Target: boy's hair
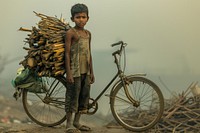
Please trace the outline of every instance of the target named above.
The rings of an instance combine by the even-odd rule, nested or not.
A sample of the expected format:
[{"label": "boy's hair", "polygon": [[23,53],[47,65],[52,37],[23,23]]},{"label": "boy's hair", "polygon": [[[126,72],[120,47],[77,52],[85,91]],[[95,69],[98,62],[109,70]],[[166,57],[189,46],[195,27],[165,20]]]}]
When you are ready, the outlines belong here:
[{"label": "boy's hair", "polygon": [[75,14],[84,12],[85,13],[87,14],[87,17],[89,13],[88,8],[85,4],[78,4],[80,3],[76,4],[73,6],[72,5],[71,11],[71,15],[73,19],[75,15]]}]

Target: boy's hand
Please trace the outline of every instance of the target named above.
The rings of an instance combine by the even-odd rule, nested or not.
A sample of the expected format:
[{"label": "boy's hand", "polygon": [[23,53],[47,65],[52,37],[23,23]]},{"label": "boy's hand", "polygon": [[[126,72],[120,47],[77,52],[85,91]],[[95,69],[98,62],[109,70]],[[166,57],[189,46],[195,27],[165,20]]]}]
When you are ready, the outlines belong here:
[{"label": "boy's hand", "polygon": [[94,74],[91,74],[90,77],[90,84],[92,84],[96,81],[95,80]]},{"label": "boy's hand", "polygon": [[70,83],[74,83],[74,79],[72,75],[73,74],[67,74],[67,82]]}]

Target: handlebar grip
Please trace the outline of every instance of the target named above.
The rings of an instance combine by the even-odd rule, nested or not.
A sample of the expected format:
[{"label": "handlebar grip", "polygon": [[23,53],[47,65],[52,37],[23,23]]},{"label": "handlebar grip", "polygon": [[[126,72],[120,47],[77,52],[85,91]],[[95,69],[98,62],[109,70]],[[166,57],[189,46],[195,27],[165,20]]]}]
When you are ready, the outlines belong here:
[{"label": "handlebar grip", "polygon": [[118,42],[110,45],[113,47],[117,45],[119,45],[123,43],[123,41],[120,41]]}]

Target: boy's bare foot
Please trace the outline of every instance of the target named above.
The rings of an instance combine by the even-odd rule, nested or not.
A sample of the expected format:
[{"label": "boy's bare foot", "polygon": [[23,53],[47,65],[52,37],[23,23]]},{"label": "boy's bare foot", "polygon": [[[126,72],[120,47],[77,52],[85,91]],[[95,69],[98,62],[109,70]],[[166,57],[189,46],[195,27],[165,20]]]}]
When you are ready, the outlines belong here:
[{"label": "boy's bare foot", "polygon": [[79,129],[75,128],[67,128],[65,132],[66,133],[81,133],[81,131]]},{"label": "boy's bare foot", "polygon": [[78,130],[83,131],[91,131],[91,128],[85,125],[78,124],[74,124],[74,128],[75,126]]}]

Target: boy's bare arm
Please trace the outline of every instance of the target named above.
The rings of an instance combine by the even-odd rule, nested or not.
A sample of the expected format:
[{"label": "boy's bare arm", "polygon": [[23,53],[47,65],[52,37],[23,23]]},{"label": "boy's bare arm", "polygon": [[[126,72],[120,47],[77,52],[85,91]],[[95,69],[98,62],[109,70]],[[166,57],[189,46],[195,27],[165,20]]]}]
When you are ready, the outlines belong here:
[{"label": "boy's bare arm", "polygon": [[70,51],[72,40],[72,33],[69,29],[66,33],[65,44],[65,63],[67,78],[68,82],[69,82],[73,83],[74,81],[73,82],[73,77],[71,72],[70,63]]},{"label": "boy's bare arm", "polygon": [[91,80],[91,84],[95,82],[94,74],[93,69],[93,64],[91,52],[91,33],[89,32],[90,37],[89,40],[90,56],[90,66]]}]

